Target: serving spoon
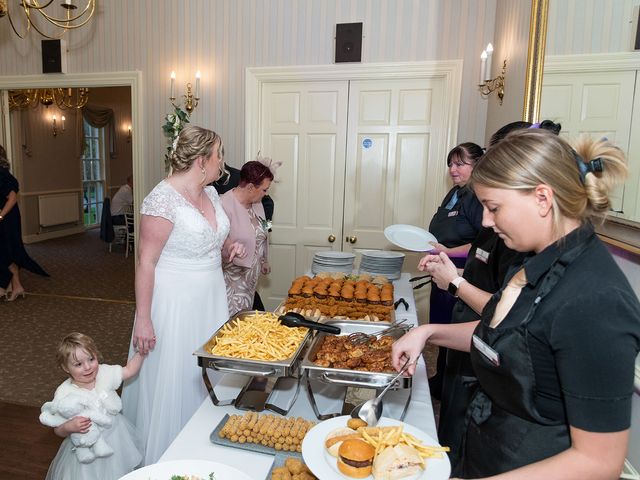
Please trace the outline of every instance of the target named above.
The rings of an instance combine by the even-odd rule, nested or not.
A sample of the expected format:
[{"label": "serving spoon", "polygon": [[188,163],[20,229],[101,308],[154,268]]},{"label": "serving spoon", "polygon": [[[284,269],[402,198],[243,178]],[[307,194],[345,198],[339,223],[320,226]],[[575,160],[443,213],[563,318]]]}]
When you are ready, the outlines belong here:
[{"label": "serving spoon", "polygon": [[405,373],[408,368],[416,362],[416,360],[412,361],[408,358],[396,376],[392,379],[378,396],[363,403],[355,407],[352,411],[350,415],[353,418],[359,418],[366,422],[370,426],[376,426],[382,415],[383,407],[382,398],[395,383],[397,379]]}]

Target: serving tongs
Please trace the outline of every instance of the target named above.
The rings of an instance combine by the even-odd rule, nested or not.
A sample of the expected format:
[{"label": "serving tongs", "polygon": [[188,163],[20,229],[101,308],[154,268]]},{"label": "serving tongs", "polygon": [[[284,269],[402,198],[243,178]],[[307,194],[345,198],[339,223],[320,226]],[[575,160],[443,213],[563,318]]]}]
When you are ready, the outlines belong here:
[{"label": "serving tongs", "polygon": [[385,335],[389,335],[394,332],[401,330],[404,331],[408,330],[408,325],[403,325],[407,320],[406,318],[399,321],[392,323],[389,327],[379,331],[372,334],[368,334],[363,332],[355,332],[348,335],[348,338],[352,344],[356,345],[361,344],[366,344],[378,339]]},{"label": "serving tongs", "polygon": [[302,327],[324,332],[337,335],[341,333],[341,328],[332,325],[328,325],[309,320],[299,313],[293,312],[288,312],[278,317],[278,318],[283,325],[293,328],[298,327]]}]

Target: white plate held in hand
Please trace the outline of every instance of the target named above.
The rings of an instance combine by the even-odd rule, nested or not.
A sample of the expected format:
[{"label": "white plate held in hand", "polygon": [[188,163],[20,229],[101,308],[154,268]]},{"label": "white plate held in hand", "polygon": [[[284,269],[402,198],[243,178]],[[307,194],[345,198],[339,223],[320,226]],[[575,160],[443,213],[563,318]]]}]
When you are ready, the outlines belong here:
[{"label": "white plate held in hand", "polygon": [[421,228],[415,226],[403,224],[390,225],[384,230],[384,234],[388,241],[404,249],[419,252],[426,252],[434,249],[433,244],[437,243],[436,237],[429,232]]}]

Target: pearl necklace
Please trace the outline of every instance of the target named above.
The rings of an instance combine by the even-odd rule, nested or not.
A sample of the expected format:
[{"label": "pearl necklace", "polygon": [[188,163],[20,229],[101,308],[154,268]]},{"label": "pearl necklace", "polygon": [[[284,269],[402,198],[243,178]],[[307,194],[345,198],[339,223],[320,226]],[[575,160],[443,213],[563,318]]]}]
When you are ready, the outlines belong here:
[{"label": "pearl necklace", "polygon": [[198,209],[196,205],[188,191],[185,186],[183,189],[187,197],[187,198],[192,205],[199,210],[199,211],[204,217],[203,202],[203,196],[204,190],[201,190],[200,195],[200,208]]}]

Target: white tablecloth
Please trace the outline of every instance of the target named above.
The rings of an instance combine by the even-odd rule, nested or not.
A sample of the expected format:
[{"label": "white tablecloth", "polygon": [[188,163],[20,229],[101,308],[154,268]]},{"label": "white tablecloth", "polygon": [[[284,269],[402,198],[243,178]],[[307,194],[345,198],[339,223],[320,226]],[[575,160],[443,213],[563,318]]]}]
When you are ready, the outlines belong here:
[{"label": "white tablecloth", "polygon": [[[183,459],[197,459],[218,461],[242,470],[252,478],[261,480],[267,476],[273,462],[273,456],[250,452],[246,450],[221,446],[211,443],[209,437],[211,433],[226,414],[243,414],[232,406],[214,406],[211,400],[207,398],[159,460],[164,461]],[[418,364],[413,380],[412,398],[404,421],[423,430],[435,439],[437,438],[435,422],[430,397],[425,364],[422,358]],[[406,313],[404,305],[400,305],[396,311],[396,319],[407,318],[410,323],[417,325],[417,318],[409,274],[403,274],[401,279],[394,282],[396,300],[404,297],[410,306]],[[340,411],[342,399],[331,398],[332,389],[314,383],[315,398],[321,413]],[[219,398],[230,398],[239,385],[246,382],[247,377],[227,374],[219,377],[215,389]],[[385,399],[385,415],[399,418],[406,398],[407,391],[400,390],[389,392]],[[289,412],[289,416],[298,416],[316,420],[305,387],[301,385],[299,396]]]}]

